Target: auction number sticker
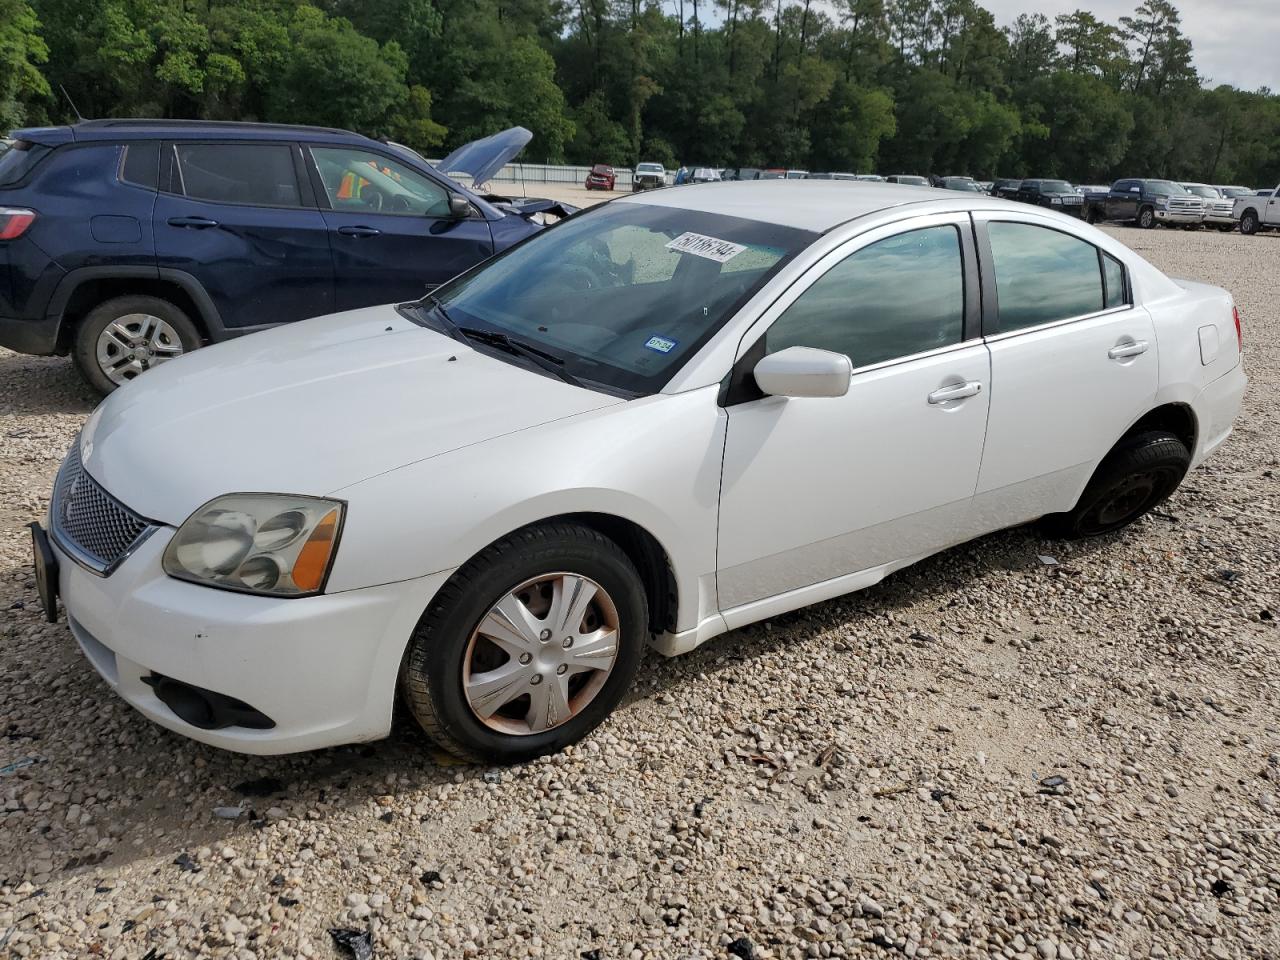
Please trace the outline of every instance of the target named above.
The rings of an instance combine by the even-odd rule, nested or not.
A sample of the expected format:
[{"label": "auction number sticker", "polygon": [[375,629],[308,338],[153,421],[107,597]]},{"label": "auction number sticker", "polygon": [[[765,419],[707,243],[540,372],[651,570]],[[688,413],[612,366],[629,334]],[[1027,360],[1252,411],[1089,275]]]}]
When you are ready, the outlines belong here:
[{"label": "auction number sticker", "polygon": [[721,239],[690,232],[686,232],[667,243],[666,248],[681,253],[687,253],[721,263],[726,262],[746,250],[745,246]]}]

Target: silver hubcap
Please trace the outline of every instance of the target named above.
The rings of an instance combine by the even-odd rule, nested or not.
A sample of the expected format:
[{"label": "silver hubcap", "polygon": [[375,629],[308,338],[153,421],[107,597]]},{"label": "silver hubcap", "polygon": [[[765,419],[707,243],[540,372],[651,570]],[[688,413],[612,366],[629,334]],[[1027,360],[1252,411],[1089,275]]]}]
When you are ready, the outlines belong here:
[{"label": "silver hubcap", "polygon": [[163,319],[147,314],[127,314],[108,324],[99,336],[96,350],[99,367],[112,382],[118,385],[124,384],[152,367],[182,354],[183,348],[180,338],[172,326]]},{"label": "silver hubcap", "polygon": [[582,711],[601,690],[612,670],[618,653],[619,625],[616,607],[606,591],[597,583],[581,575],[559,572],[535,578],[518,585],[490,608],[473,632],[463,659],[463,686],[467,702],[476,717],[493,730],[512,735],[531,735],[558,727]]}]

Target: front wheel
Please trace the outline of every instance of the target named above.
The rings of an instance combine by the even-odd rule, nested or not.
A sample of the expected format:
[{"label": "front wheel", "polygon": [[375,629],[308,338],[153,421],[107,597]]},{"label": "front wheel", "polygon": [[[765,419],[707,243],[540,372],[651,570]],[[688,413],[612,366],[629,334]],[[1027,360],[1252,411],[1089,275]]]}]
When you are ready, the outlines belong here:
[{"label": "front wheel", "polygon": [[1156,224],[1156,217],[1153,209],[1149,207],[1142,209],[1139,214],[1138,223],[1142,229],[1153,229]]},{"label": "front wheel", "polygon": [[1117,530],[1135,521],[1169,497],[1178,487],[1190,466],[1191,455],[1186,445],[1173,434],[1163,431],[1147,431],[1125,439],[1102,461],[1073,510],[1045,518],[1045,525],[1052,535],[1068,538],[1079,538],[1097,536]]},{"label": "front wheel", "polygon": [[631,685],[643,655],[647,631],[646,602],[639,575],[628,557],[614,542],[591,528],[568,522],[528,527],[485,549],[450,578],[419,621],[403,662],[400,681],[409,709],[430,737],[451,753],[476,762],[518,762],[558,750],[583,738],[608,716]]},{"label": "front wheel", "polygon": [[1260,225],[1257,215],[1253,210],[1247,210],[1243,215],[1240,222],[1240,227],[1241,233],[1247,236],[1251,236],[1257,233]]},{"label": "front wheel", "polygon": [[72,352],[74,361],[84,379],[101,394],[109,393],[155,366],[198,348],[201,342],[198,330],[185,312],[169,301],[147,295],[125,295],[103,302],[87,314],[77,329]]}]

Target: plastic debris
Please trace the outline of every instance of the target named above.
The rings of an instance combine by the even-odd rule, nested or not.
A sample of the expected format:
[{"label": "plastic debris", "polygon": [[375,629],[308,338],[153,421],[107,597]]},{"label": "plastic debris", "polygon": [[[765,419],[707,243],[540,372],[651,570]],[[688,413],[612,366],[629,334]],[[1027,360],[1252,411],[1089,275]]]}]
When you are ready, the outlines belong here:
[{"label": "plastic debris", "polygon": [[330,928],[329,933],[338,947],[346,950],[354,960],[371,960],[373,953],[372,939],[369,931],[362,931],[346,928]]},{"label": "plastic debris", "polygon": [[38,757],[24,757],[0,767],[0,775],[9,775],[14,773],[18,770],[31,766],[40,761]]}]

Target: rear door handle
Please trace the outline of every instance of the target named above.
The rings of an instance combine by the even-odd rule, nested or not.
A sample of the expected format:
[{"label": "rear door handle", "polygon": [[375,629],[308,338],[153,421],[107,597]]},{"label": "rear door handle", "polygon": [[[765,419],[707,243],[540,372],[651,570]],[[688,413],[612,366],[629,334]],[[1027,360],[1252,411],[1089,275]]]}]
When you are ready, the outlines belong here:
[{"label": "rear door handle", "polygon": [[1135,357],[1145,353],[1148,349],[1149,345],[1147,341],[1137,341],[1130,343],[1117,345],[1108,351],[1108,357],[1113,360],[1120,360]]},{"label": "rear door handle", "polygon": [[190,216],[186,217],[175,217],[167,219],[168,224],[172,226],[181,228],[204,229],[215,227],[219,225],[218,221],[209,218],[197,216]]},{"label": "rear door handle", "polygon": [[934,405],[975,396],[981,392],[982,384],[977,381],[967,381],[962,383],[945,386],[938,389],[928,395],[927,399],[929,403]]},{"label": "rear door handle", "polygon": [[342,235],[359,238],[375,236],[381,233],[379,229],[371,227],[358,225],[339,227],[337,232]]}]

